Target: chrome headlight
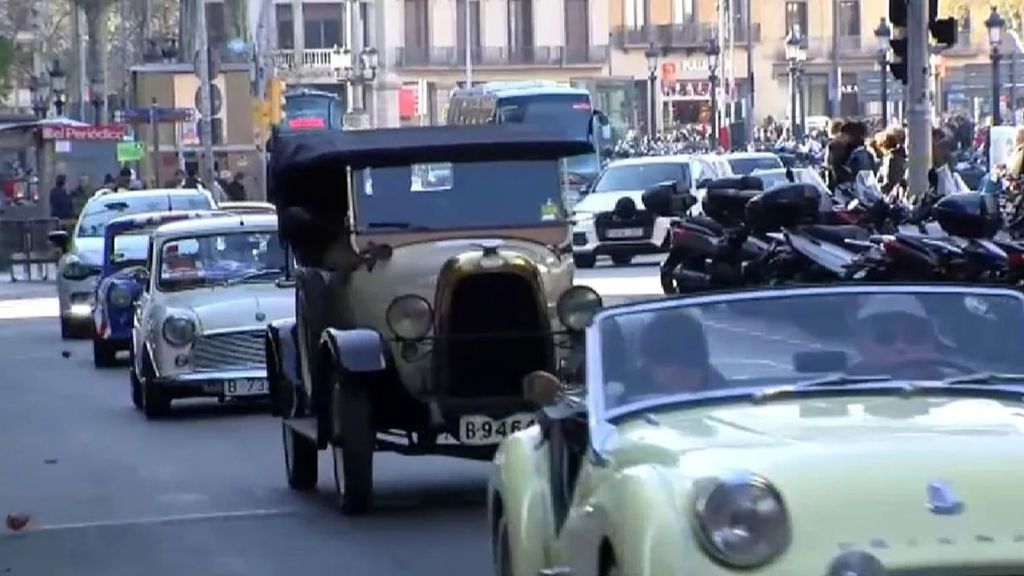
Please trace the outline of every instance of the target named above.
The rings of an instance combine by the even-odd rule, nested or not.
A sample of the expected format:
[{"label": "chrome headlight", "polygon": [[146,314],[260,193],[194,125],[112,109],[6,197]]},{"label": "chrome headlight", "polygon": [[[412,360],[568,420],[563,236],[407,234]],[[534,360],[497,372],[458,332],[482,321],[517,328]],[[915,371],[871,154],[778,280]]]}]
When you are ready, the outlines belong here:
[{"label": "chrome headlight", "polygon": [[565,327],[572,331],[581,331],[586,328],[603,305],[600,295],[594,289],[584,286],[574,286],[562,294],[557,303],[556,308],[558,318]]},{"label": "chrome headlight", "polygon": [[699,538],[707,552],[722,563],[738,568],[753,568],[762,566],[772,561],[786,550],[791,540],[791,526],[784,503],[778,491],[764,479],[749,473],[738,473],[725,478],[716,479],[713,485],[696,499],[694,513]]},{"label": "chrome headlight", "polygon": [[182,316],[170,316],[163,322],[163,335],[165,340],[172,345],[178,347],[182,347],[191,344],[194,340],[196,335],[197,329],[195,321],[190,318]]},{"label": "chrome headlight", "polygon": [[404,340],[419,340],[424,338],[429,334],[433,324],[433,309],[427,300],[417,295],[404,295],[393,300],[386,311],[386,323],[393,334],[398,338]]},{"label": "chrome headlight", "polygon": [[77,258],[69,258],[62,270],[62,275],[69,280],[83,280],[99,272],[95,266],[91,266],[83,263]]},{"label": "chrome headlight", "polygon": [[113,284],[108,291],[108,295],[109,301],[112,307],[121,308],[128,308],[132,303],[132,293],[128,288],[120,284]]}]

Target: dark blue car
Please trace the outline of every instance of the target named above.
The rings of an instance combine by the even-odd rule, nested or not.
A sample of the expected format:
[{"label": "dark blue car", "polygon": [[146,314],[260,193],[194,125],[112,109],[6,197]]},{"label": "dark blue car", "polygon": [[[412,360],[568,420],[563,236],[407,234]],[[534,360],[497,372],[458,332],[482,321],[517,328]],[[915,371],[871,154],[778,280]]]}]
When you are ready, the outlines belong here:
[{"label": "dark blue car", "polygon": [[121,217],[111,220],[105,228],[105,234],[101,274],[97,284],[93,314],[96,328],[93,338],[94,363],[98,368],[115,365],[117,352],[130,349],[131,335],[135,303],[141,294],[148,275],[147,265],[151,232],[163,223],[223,214],[215,211],[178,211],[145,213]]}]

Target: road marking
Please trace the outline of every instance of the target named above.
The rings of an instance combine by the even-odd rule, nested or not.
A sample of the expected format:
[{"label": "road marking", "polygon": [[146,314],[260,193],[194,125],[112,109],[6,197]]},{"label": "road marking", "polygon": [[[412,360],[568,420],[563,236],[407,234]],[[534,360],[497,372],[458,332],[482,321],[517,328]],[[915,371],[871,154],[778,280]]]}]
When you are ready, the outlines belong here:
[{"label": "road marking", "polygon": [[301,513],[303,510],[296,508],[285,508],[281,509],[259,509],[242,511],[192,514],[153,517],[136,519],[44,525],[39,527],[31,527],[20,532],[9,532],[0,534],[0,538],[33,533],[65,531],[83,529],[156,525],[211,520],[223,520],[253,518],[289,515]]},{"label": "road marking", "polygon": [[0,320],[12,320],[46,318],[57,318],[59,315],[59,306],[57,297],[47,297],[43,298],[31,298],[0,300]]}]

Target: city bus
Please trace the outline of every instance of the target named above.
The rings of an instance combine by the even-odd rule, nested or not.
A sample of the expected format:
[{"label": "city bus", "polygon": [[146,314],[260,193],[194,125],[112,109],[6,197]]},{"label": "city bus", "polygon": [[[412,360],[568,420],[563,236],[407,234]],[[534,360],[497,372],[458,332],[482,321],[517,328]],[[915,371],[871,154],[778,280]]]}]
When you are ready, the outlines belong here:
[{"label": "city bus", "polygon": [[285,92],[284,120],[277,128],[283,131],[290,131],[312,129],[342,129],[343,111],[340,98],[335,94],[329,92],[305,88],[299,88]]},{"label": "city bus", "polygon": [[566,200],[569,205],[575,204],[579,196],[596,178],[602,166],[602,147],[610,135],[607,116],[593,109],[590,93],[586,89],[568,86],[550,81],[525,81],[521,82],[491,82],[468,88],[459,88],[453,91],[449,100],[446,122],[450,125],[466,125],[496,123],[521,123],[560,127],[573,137],[588,137],[594,144],[594,152],[566,159],[568,194]]}]

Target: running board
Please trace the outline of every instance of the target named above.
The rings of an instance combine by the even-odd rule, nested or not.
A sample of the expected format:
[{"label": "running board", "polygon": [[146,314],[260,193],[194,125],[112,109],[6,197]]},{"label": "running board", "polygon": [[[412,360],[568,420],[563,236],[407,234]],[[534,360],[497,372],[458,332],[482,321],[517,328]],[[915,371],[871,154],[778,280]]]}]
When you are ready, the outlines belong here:
[{"label": "running board", "polygon": [[283,420],[284,425],[290,428],[302,436],[314,441],[317,441],[317,421],[315,417],[306,417],[302,418],[287,419]]}]

